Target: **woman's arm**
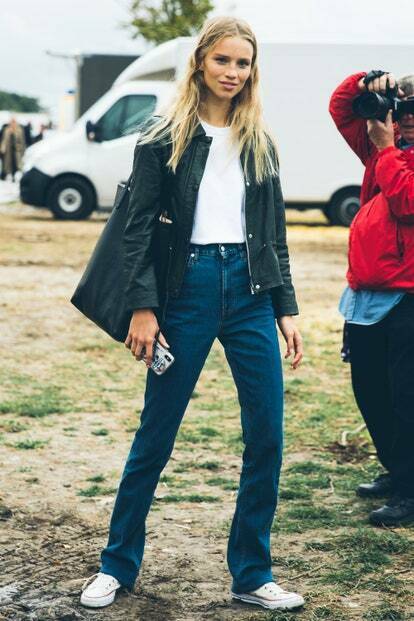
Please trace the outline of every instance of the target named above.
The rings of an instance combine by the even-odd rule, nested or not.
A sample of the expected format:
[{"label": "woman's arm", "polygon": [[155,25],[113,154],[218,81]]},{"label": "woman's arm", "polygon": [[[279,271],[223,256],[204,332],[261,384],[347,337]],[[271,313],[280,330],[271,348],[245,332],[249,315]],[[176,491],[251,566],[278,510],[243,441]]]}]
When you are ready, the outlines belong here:
[{"label": "woman's arm", "polygon": [[286,223],[284,202],[280,185],[279,177],[273,177],[273,186],[275,209],[276,243],[276,252],[283,281],[282,285],[271,290],[274,309],[276,318],[286,315],[296,315],[299,313],[294,288],[292,282],[288,248],[286,238]]},{"label": "woman's arm", "polygon": [[152,240],[157,220],[161,212],[161,194],[163,174],[160,149],[151,144],[143,145],[138,144],[135,149],[130,195],[127,220],[123,239],[125,288],[127,308],[132,311],[143,308],[158,308],[159,304],[157,285],[152,248]]},{"label": "woman's arm", "polygon": [[[138,144],[135,149],[127,221],[123,239],[124,255],[124,271],[126,287],[125,289],[127,308],[133,312],[125,345],[138,360],[144,359],[148,368],[152,364],[153,346],[159,327],[153,310],[159,307],[158,289],[152,252],[152,242],[156,224],[161,212],[161,196],[164,167],[160,149],[152,144],[144,145]],[[158,339],[162,345],[169,347],[161,333]]]},{"label": "woman's arm", "polygon": [[288,248],[286,238],[286,227],[285,208],[280,185],[279,177],[274,177],[273,183],[275,206],[276,234],[276,250],[283,280],[283,285],[276,287],[271,290],[272,300],[278,325],[286,342],[286,346],[285,359],[293,355],[293,359],[290,366],[295,370],[299,365],[303,356],[303,351],[302,338],[292,315],[299,314],[294,288],[292,282]]}]

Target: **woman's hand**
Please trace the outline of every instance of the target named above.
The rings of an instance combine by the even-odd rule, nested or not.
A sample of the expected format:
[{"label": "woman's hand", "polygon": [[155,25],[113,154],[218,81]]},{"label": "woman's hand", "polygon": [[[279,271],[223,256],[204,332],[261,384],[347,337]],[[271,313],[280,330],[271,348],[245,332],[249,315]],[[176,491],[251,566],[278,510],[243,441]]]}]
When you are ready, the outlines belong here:
[{"label": "woman's hand", "polygon": [[296,325],[292,316],[281,316],[277,321],[279,328],[281,331],[286,342],[287,346],[286,352],[284,358],[287,359],[294,353],[294,357],[290,367],[295,370],[299,365],[303,357],[302,337]]},{"label": "woman's hand", "polygon": [[[130,349],[133,356],[138,360],[144,360],[148,369],[151,365],[153,360],[153,351],[154,341],[159,330],[158,322],[155,315],[151,309],[139,309],[134,312],[130,324],[128,335],[125,341],[125,346]],[[160,344],[169,349],[169,346],[161,332],[158,339]]]}]

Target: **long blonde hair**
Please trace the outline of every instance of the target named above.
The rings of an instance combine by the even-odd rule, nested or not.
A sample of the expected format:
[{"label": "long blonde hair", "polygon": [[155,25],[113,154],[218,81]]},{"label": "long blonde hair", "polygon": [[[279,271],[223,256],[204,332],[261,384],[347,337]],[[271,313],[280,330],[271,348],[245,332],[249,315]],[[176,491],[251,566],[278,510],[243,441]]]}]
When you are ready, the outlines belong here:
[{"label": "long blonde hair", "polygon": [[[231,17],[217,17],[206,21],[200,32],[195,50],[190,56],[185,76],[178,86],[176,96],[166,114],[152,124],[148,130],[143,132],[138,140],[139,144],[146,144],[158,139],[168,139],[172,145],[172,152],[167,164],[174,172],[199,122],[199,112],[207,89],[200,66],[207,53],[222,39],[228,37],[239,37],[251,43],[253,50],[251,72],[243,88],[232,100],[228,121],[233,139],[239,148],[239,153],[253,154],[256,182],[261,183],[266,177],[275,175],[275,158],[272,152],[272,146],[276,154],[276,145],[265,126],[259,94],[259,75],[257,63],[257,41],[250,27],[245,21]],[[244,157],[243,166],[247,177],[247,157]]]}]

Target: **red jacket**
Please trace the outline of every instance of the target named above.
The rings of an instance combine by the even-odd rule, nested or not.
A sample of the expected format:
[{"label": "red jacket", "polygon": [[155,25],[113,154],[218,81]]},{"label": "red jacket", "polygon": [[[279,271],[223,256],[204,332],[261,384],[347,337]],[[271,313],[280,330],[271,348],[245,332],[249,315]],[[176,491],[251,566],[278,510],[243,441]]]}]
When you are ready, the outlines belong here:
[{"label": "red jacket", "polygon": [[[361,208],[351,224],[349,242],[349,265],[347,275],[349,285],[354,289],[400,289],[414,292],[414,145],[404,150],[393,147],[389,147],[379,152],[369,139],[365,120],[355,116],[352,110],[352,102],[359,93],[358,82],[366,73],[361,72],[346,79],[334,92],[331,98],[329,110],[338,129],[365,166],[365,171],[361,192]],[[396,142],[400,138],[396,128],[395,135]]]}]

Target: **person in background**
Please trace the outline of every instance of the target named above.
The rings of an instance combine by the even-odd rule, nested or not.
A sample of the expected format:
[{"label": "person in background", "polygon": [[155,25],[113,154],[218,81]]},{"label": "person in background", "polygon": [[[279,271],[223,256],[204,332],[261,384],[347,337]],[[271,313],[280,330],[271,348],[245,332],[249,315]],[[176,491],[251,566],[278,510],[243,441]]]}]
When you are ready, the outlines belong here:
[{"label": "person in background", "polygon": [[0,165],[1,169],[0,174],[0,180],[5,180],[6,177],[4,169],[4,158],[1,147],[3,138],[4,132],[8,124],[4,123],[0,129]]},{"label": "person in background", "polygon": [[25,138],[26,148],[32,145],[32,125],[30,121],[25,125],[23,127]]},{"label": "person in background", "polygon": [[52,124],[51,122],[46,125],[43,122],[40,126],[40,128],[39,133],[32,137],[32,144],[35,144],[36,142],[40,142],[40,140],[44,140],[48,134],[53,128]]},{"label": "person in background", "polygon": [[10,177],[14,182],[16,173],[21,170],[22,164],[22,160],[26,147],[25,137],[23,128],[18,124],[15,118],[12,118],[7,126],[5,127],[1,141],[0,150],[2,154],[4,175],[6,179]]},{"label": "person in background", "polygon": [[[285,591],[273,578],[269,535],[276,507],[282,451],[283,380],[275,317],[287,345],[286,357],[293,355],[292,368],[298,367],[302,357],[301,337],[292,316],[298,313],[289,264],[284,211],[275,146],[264,125],[260,100],[256,37],[246,22],[230,17],[220,17],[205,23],[188,64],[186,75],[166,116],[155,119],[139,138],[135,152],[128,214],[124,238],[124,265],[127,307],[133,313],[125,344],[136,358],[151,366],[155,338],[165,347],[170,347],[176,362],[161,376],[149,370],[141,421],[126,463],[112,515],[108,543],[101,555],[101,570],[82,591],[81,604],[91,607],[111,605],[120,586],[132,589],[141,566],[145,542],[145,522],[160,475],[169,460],[180,423],[213,342],[218,338],[223,346],[238,391],[245,448],[235,513],[229,537],[227,561],[233,579],[231,597],[270,609],[299,607],[305,602],[299,594]],[[152,252],[157,220],[165,210],[173,222],[174,232],[167,282],[167,303],[159,326],[160,294],[155,271],[158,257]]]},{"label": "person in background", "polygon": [[[386,504],[370,513],[369,519],[373,525],[394,526],[414,522],[414,97],[414,75],[406,76],[397,82],[391,73],[374,70],[367,74],[363,72],[350,76],[334,91],[330,103],[330,112],[338,129],[366,167],[361,192],[361,208],[350,227],[348,285],[342,296],[339,307],[346,321],[353,390],[356,400],[374,444],[384,472],[372,482],[359,485],[357,494],[366,498],[388,497]],[[389,111],[385,123],[375,119],[367,121],[354,113],[353,104],[356,97],[366,92],[385,94],[394,88],[399,88],[398,95],[407,102],[395,124]]]}]

